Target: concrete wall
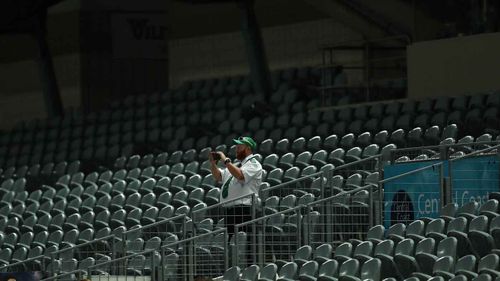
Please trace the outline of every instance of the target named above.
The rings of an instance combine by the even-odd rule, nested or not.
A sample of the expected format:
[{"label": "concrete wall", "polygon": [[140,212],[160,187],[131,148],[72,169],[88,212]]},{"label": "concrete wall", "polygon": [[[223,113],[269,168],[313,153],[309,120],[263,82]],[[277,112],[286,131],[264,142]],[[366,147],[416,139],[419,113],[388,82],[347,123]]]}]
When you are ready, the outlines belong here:
[{"label": "concrete wall", "polygon": [[[39,72],[37,44],[33,36],[26,34],[7,34],[0,37],[0,129],[9,129],[19,121],[37,118],[46,118],[46,115]],[[64,108],[80,107],[80,67],[79,42],[79,21],[78,14],[79,0],[69,0],[50,8],[47,23],[47,39],[52,56]]]},{"label": "concrete wall", "polygon": [[[181,18],[173,10],[179,4],[175,1],[152,0],[143,5],[131,0],[119,4],[111,0],[67,0],[51,8],[48,17],[48,43],[53,56],[56,73],[65,109],[72,107],[83,107],[91,111],[105,108],[109,102],[131,94],[145,94],[177,87],[185,80],[243,74],[248,74],[246,53],[239,27],[239,14],[236,5],[227,5],[210,7],[185,5],[184,9],[205,19],[213,15],[209,11],[216,10],[222,15],[216,20],[216,26],[227,26],[228,29],[212,29],[210,34],[192,34],[193,30],[199,31],[204,29],[182,25],[178,27]],[[360,40],[362,36],[344,25],[319,15],[313,8],[295,3],[280,11],[279,17],[264,2],[256,6],[263,29],[264,42],[271,69],[317,65],[321,64],[321,53],[319,49],[323,45],[353,40]],[[38,70],[36,41],[28,35],[0,35],[0,129],[10,127],[19,121],[46,117]],[[126,48],[136,43],[129,35],[134,33],[134,28],[130,33],[113,32],[117,29],[124,31],[131,17],[146,18],[158,28],[163,29],[163,18],[169,32],[152,44],[145,44],[147,52],[141,54],[136,47]],[[360,62],[361,55],[345,53],[335,59],[339,63]],[[361,79],[361,75],[351,74],[349,82],[356,83]],[[232,15],[232,21],[224,23],[226,12]],[[152,52],[148,48],[158,49],[156,55],[149,57]],[[20,100],[26,102],[20,107]],[[279,0],[280,5],[287,1]]]},{"label": "concrete wall", "polygon": [[491,33],[478,35],[422,42],[411,45],[408,49],[408,92],[410,98],[419,98],[441,96],[453,96],[465,94],[471,94],[500,89],[499,67],[500,63],[500,33]]},{"label": "concrete wall", "polygon": [[[249,72],[243,39],[240,31],[222,34],[175,40],[171,40],[169,44],[170,60],[170,85],[174,88],[180,85],[183,81],[211,77],[218,77],[239,74],[245,74]],[[307,66],[320,65],[322,60],[321,46],[338,42],[361,39],[361,35],[348,28],[330,19],[324,19],[280,26],[264,28],[262,30],[266,52],[271,69],[278,69],[295,66]],[[361,61],[361,56],[355,53],[349,54],[344,52],[341,56],[334,59],[339,62]],[[362,78],[351,75],[351,79],[354,84]]]},{"label": "concrete wall", "polygon": [[81,24],[80,33],[82,62],[81,66],[82,88],[82,105],[88,111],[96,111],[106,107],[112,101],[128,95],[146,94],[168,89],[168,53],[167,44],[168,40],[167,25],[166,2],[162,0],[154,0],[142,2],[132,1],[91,0],[82,2],[80,17]]},{"label": "concrete wall", "polygon": [[[41,85],[38,70],[38,64],[33,60],[26,60],[16,62],[4,63],[0,65],[0,128],[7,129],[13,126],[19,121],[40,118],[46,118],[45,106],[43,96],[41,92]],[[54,63],[56,74],[61,92],[61,97],[63,105],[65,109],[76,108],[80,106],[79,54],[68,54],[54,57]]]}]

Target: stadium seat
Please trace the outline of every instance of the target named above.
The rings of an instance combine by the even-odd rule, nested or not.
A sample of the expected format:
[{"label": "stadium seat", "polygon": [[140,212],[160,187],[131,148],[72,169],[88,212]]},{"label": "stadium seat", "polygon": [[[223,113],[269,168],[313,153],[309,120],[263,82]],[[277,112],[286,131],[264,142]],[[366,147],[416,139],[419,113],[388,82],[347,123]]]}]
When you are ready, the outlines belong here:
[{"label": "stadium seat", "polygon": [[316,277],[318,273],[318,269],[319,267],[317,262],[313,261],[308,261],[302,265],[299,272],[298,277],[299,280],[308,281],[316,281],[317,279]]},{"label": "stadium seat", "polygon": [[326,137],[323,143],[323,148],[328,151],[329,150],[333,150],[337,148],[338,143],[338,139],[337,135],[331,135],[327,137]]},{"label": "stadium seat", "polygon": [[298,267],[296,263],[292,262],[288,262],[280,268],[277,280],[280,281],[292,281],[297,279],[298,275]]},{"label": "stadium seat", "polygon": [[259,273],[260,269],[258,265],[251,265],[244,269],[241,274],[240,281],[256,281]]},{"label": "stadium seat", "polygon": [[489,254],[495,247],[495,243],[493,238],[488,232],[488,228],[489,220],[487,216],[481,215],[471,220],[469,224],[468,235],[471,245],[474,254],[480,258],[481,258]]}]

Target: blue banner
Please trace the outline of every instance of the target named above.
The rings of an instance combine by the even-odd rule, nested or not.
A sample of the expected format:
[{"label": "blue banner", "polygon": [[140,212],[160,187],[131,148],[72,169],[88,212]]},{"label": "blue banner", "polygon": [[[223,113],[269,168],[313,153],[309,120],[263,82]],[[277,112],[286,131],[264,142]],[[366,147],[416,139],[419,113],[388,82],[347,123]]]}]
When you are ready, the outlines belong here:
[{"label": "blue banner", "polygon": [[474,200],[481,204],[485,203],[488,199],[489,193],[499,191],[499,160],[497,156],[480,156],[478,157],[468,158],[452,162],[452,199],[460,206]]},{"label": "blue banner", "polygon": [[[436,166],[431,168],[392,180],[384,184],[384,224],[386,228],[393,224],[400,222],[404,223],[408,223],[423,217],[436,217],[440,209],[440,167]],[[426,161],[420,162],[403,163],[386,166],[384,170],[384,178],[389,178],[395,176],[434,164],[440,161]]]},{"label": "blue banner", "polygon": [[[441,205],[441,188],[440,167],[436,166],[384,183],[384,222],[385,228],[399,222],[408,223],[416,219],[427,217],[434,218],[438,217]],[[452,196],[451,200],[460,206],[474,200],[481,204],[485,203],[488,199],[489,193],[500,191],[499,184],[499,172],[500,168],[498,155],[467,158],[451,162],[452,190]],[[420,161],[418,162],[401,163],[385,166],[384,175],[385,179],[441,162],[439,161]],[[449,177],[448,161],[443,161],[442,177]]]}]

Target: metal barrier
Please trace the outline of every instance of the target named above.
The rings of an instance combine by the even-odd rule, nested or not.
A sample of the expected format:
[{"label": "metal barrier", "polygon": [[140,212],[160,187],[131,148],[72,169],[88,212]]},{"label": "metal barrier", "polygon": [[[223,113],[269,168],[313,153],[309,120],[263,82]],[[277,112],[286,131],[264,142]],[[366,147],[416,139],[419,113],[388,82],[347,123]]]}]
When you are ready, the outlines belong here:
[{"label": "metal barrier", "polygon": [[[187,215],[182,214],[151,224],[142,227],[134,228],[128,231],[123,232],[121,236],[111,235],[83,243],[75,245],[68,244],[62,249],[12,264],[1,266],[0,271],[12,271],[11,268],[15,271],[24,271],[28,270],[37,271],[42,271],[52,273],[58,268],[56,260],[65,260],[62,265],[64,267],[72,267],[74,262],[73,258],[80,260],[90,257],[96,260],[105,258],[114,259],[130,253],[141,251],[143,246],[137,239],[144,241],[145,238],[160,237],[161,241],[168,241],[169,226],[175,223],[183,223],[180,227],[181,231],[185,229],[184,225],[187,220]],[[151,229],[151,231],[143,231]]]},{"label": "metal barrier", "polygon": [[[115,246],[119,238],[114,235],[109,235],[104,237],[76,245],[67,244],[65,248],[49,253],[28,259],[12,264],[1,266],[0,271],[4,272],[11,271],[38,271],[51,272],[53,271],[54,261],[61,258],[73,262],[72,259],[76,257],[79,260],[91,257],[96,259],[102,257],[107,256],[111,258],[115,257]],[[65,266],[72,266],[70,265],[62,265]]]},{"label": "metal barrier", "polygon": [[[287,179],[287,182],[282,183],[260,190],[259,196],[263,202],[268,198],[272,196],[276,196],[282,198],[292,194],[296,196],[301,196],[305,194],[311,193],[316,197],[320,197],[324,196],[325,187],[327,178],[331,177],[331,170],[324,170],[308,175],[295,179]],[[321,178],[324,180],[317,180]]]},{"label": "metal barrier", "polygon": [[[453,144],[426,146],[422,146],[403,148],[396,149],[391,151],[391,155],[390,157],[391,163],[395,163],[395,162],[399,157],[406,156],[410,159],[414,159],[420,156],[425,155],[430,159],[439,160],[445,160],[450,159],[453,154],[460,151],[464,153],[464,156],[479,150],[487,149],[491,146],[499,145],[500,141],[490,141],[488,142],[479,142],[465,143],[459,144],[457,143]],[[424,161],[429,160],[424,158],[420,161]],[[457,158],[464,157],[462,156],[458,156]],[[418,161],[417,159],[413,161]]]},{"label": "metal barrier", "polygon": [[[288,195],[293,194],[299,197],[309,193],[314,195],[317,198],[325,198],[336,194],[341,191],[343,183],[350,177],[357,173],[359,177],[352,178],[353,184],[345,187],[351,189],[362,184],[358,181],[370,174],[381,171],[381,154],[372,156],[335,167],[332,169],[327,169],[279,184],[270,187],[260,191],[260,197],[263,201],[271,196],[276,196],[283,198]],[[374,182],[375,184],[378,180],[378,177]]]},{"label": "metal barrier", "polygon": [[299,247],[303,245],[310,245],[314,247],[327,242],[335,246],[351,238],[363,239],[371,226],[369,218],[374,215],[369,193],[376,187],[372,185],[360,187],[312,202],[283,210],[237,225],[236,230],[238,234],[234,238],[236,247],[232,248],[231,265],[237,265],[243,268],[252,264],[264,265],[269,262],[282,263],[289,261]]},{"label": "metal barrier", "polygon": [[231,245],[231,265],[237,265],[243,268],[252,264],[264,264],[264,260],[269,262],[278,259],[282,259],[292,253],[303,243],[301,237],[301,219],[303,206],[297,206],[286,210],[265,216],[240,224],[235,227],[236,234],[233,239],[234,241]]},{"label": "metal barrier", "polygon": [[164,220],[128,230],[122,233],[120,241],[124,242],[114,249],[117,251],[117,256],[122,256],[131,253],[142,251],[143,244],[151,238],[157,237],[163,243],[169,243],[173,233],[179,240],[187,237],[187,226],[190,220],[189,216],[186,214],[180,214]]},{"label": "metal barrier", "polygon": [[492,192],[499,192],[500,181],[499,168],[499,151],[500,145],[497,141],[497,145],[479,150],[473,152],[462,157],[451,159],[448,162],[448,177],[449,193],[447,196],[454,202],[461,206],[473,200],[477,201],[480,205],[484,203],[488,200],[488,194]]},{"label": "metal barrier", "polygon": [[[383,191],[378,198],[377,204],[383,211],[383,220],[386,227],[396,222],[407,223],[419,218],[432,217],[438,216],[441,208],[445,205],[452,202],[456,203],[460,206],[473,200],[481,204],[487,201],[489,192],[498,192],[500,180],[498,165],[500,144],[496,143],[496,145],[471,152],[460,157],[442,160],[436,158],[435,163],[412,170],[411,165],[419,164],[419,161],[402,162],[407,165],[407,171],[401,171],[396,175],[392,175],[390,169],[385,169],[384,173],[387,178],[379,181],[379,189]],[[491,141],[486,143],[475,143],[482,145],[490,145]],[[465,162],[472,159],[476,160],[472,162]],[[442,146],[445,148],[457,146]],[[481,175],[486,172],[489,175]]]},{"label": "metal barrier", "polygon": [[[164,245],[157,249],[152,249],[131,254],[114,259],[77,268],[70,270],[61,266],[62,260],[55,261],[59,268],[42,281],[57,280],[79,280],[83,278],[89,278],[92,280],[131,280],[174,281],[192,281],[195,276],[214,277],[222,275],[225,270],[228,266],[227,261],[228,253],[229,255],[227,244],[222,242],[227,240],[227,233],[225,229],[218,230]],[[219,237],[221,243],[218,242]]]},{"label": "metal barrier", "polygon": [[369,228],[375,224],[375,220],[371,219],[375,216],[375,211],[373,203],[373,196],[377,191],[377,187],[373,185],[366,185],[354,188],[350,190],[339,193],[333,196],[310,203],[306,206],[306,211],[309,215],[304,218],[308,219],[304,222],[305,239],[306,238],[305,244],[315,247],[325,243],[331,243],[334,247],[350,239],[364,239]]},{"label": "metal barrier", "polygon": [[206,207],[202,209],[192,210],[191,217],[193,220],[194,227],[193,228],[193,233],[196,234],[200,229],[197,224],[206,218],[212,218],[215,223],[227,217],[226,210],[225,206],[232,205],[237,205],[237,203],[245,199],[249,199],[251,203],[250,207],[251,209],[250,213],[253,219],[257,216],[261,204],[261,200],[256,196],[252,194],[238,197],[232,200],[221,203],[214,204]]},{"label": "metal barrier", "polygon": [[[416,219],[431,216],[435,216],[446,203],[446,199],[442,197],[447,193],[443,191],[443,179],[444,171],[443,162],[439,162],[430,165],[394,175],[379,181],[379,189],[384,191],[377,195],[375,203],[381,211],[383,224],[388,227],[396,223],[409,223]],[[388,169],[384,171],[388,176]]]},{"label": "metal barrier", "polygon": [[[353,191],[362,184],[358,181],[359,185],[353,184],[348,187],[353,190],[338,196],[333,196],[331,200],[343,201],[328,205],[309,201],[296,208],[295,218],[287,218],[287,226],[281,229],[286,231],[289,241],[299,241],[303,243],[311,241],[336,243],[351,237],[364,235],[368,226],[373,224],[373,213],[366,214],[366,204],[361,207],[359,203],[370,204],[371,192],[367,195],[362,193],[362,200],[356,200]],[[228,215],[223,213],[226,202],[213,205],[203,209],[191,211],[191,219],[185,214],[140,227],[130,229],[124,232],[121,237],[109,236],[111,248],[95,251],[96,248],[89,248],[89,251],[81,250],[91,245],[102,244],[102,239],[63,249],[53,254],[50,258],[51,264],[44,267],[52,273],[58,274],[59,268],[71,268],[75,262],[69,258],[68,267],[59,263],[73,253],[80,259],[107,256],[113,260],[115,266],[123,269],[112,272],[127,273],[127,265],[122,258],[133,255],[142,250],[136,243],[142,244],[145,240],[154,237],[166,237],[167,233],[174,232],[183,238],[196,237],[201,237],[208,232],[198,225],[204,218],[211,217],[219,218]],[[319,190],[320,196],[316,198],[326,198],[331,194],[339,194],[338,190],[326,187],[335,185],[332,180],[334,174],[347,176],[354,172],[366,172],[370,169],[378,168],[379,155],[339,166],[332,170],[326,170],[299,178],[265,190],[264,193],[274,190],[284,190],[307,193],[312,190],[312,182],[319,178],[321,182]],[[214,241],[223,246],[213,248],[220,253],[222,249],[232,249],[232,254],[227,256],[223,260],[226,265],[238,259],[237,250],[242,247],[238,240],[238,235],[229,238],[227,234],[226,238],[218,237],[214,240],[193,239],[193,252],[187,255],[186,260],[190,255],[203,256],[207,249],[215,246]],[[222,271],[212,265],[213,261],[222,262],[211,255],[210,259],[194,263],[186,263],[185,269],[190,269],[189,265],[196,266],[195,271],[199,269],[204,274],[221,274],[226,267],[220,267]],[[307,229],[307,224],[302,224],[302,217],[314,219],[318,226],[322,225],[323,229],[319,228],[304,233],[303,229]],[[256,197],[252,195],[251,213],[254,220],[263,210],[256,207],[260,205]],[[250,235],[253,256],[248,261],[257,260],[258,246],[257,236]],[[283,247],[282,253],[274,256],[288,256],[298,247],[280,243]],[[320,237],[322,233],[333,232],[337,233],[335,239],[333,235]],[[269,229],[272,225],[264,220],[263,229]],[[248,229],[248,233],[258,233],[257,224],[254,229]],[[351,197],[346,200],[342,196],[353,193]],[[347,208],[338,208],[342,202]],[[234,200],[239,200],[248,196],[243,196]],[[331,228],[337,223],[337,229]],[[344,217],[352,217],[349,219],[340,219]],[[47,257],[39,257],[48,261]],[[362,214],[357,209],[364,210]],[[304,208],[310,210],[305,213]],[[290,206],[281,206],[285,209]],[[358,206],[351,205],[355,202]],[[294,229],[299,232],[294,234]],[[374,209],[370,207],[370,212]]]}]

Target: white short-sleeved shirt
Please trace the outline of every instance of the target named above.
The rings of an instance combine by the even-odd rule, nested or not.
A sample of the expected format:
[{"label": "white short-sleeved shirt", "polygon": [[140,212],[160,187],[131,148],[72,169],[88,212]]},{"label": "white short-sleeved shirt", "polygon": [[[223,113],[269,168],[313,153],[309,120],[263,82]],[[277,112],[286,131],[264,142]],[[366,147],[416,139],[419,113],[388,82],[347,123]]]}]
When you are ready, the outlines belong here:
[{"label": "white short-sleeved shirt", "polygon": [[[255,194],[258,199],[259,190],[262,180],[262,165],[255,159],[255,155],[251,154],[241,161],[241,169],[245,179],[241,181],[232,176],[228,169],[219,169],[222,176],[222,187],[231,176],[232,178],[228,188],[228,196],[225,198],[222,197],[222,191],[221,189],[220,202],[222,203],[234,200],[235,199],[247,195]],[[234,201],[224,205],[226,207],[238,205],[252,205],[252,200],[250,196],[247,198]]]}]

